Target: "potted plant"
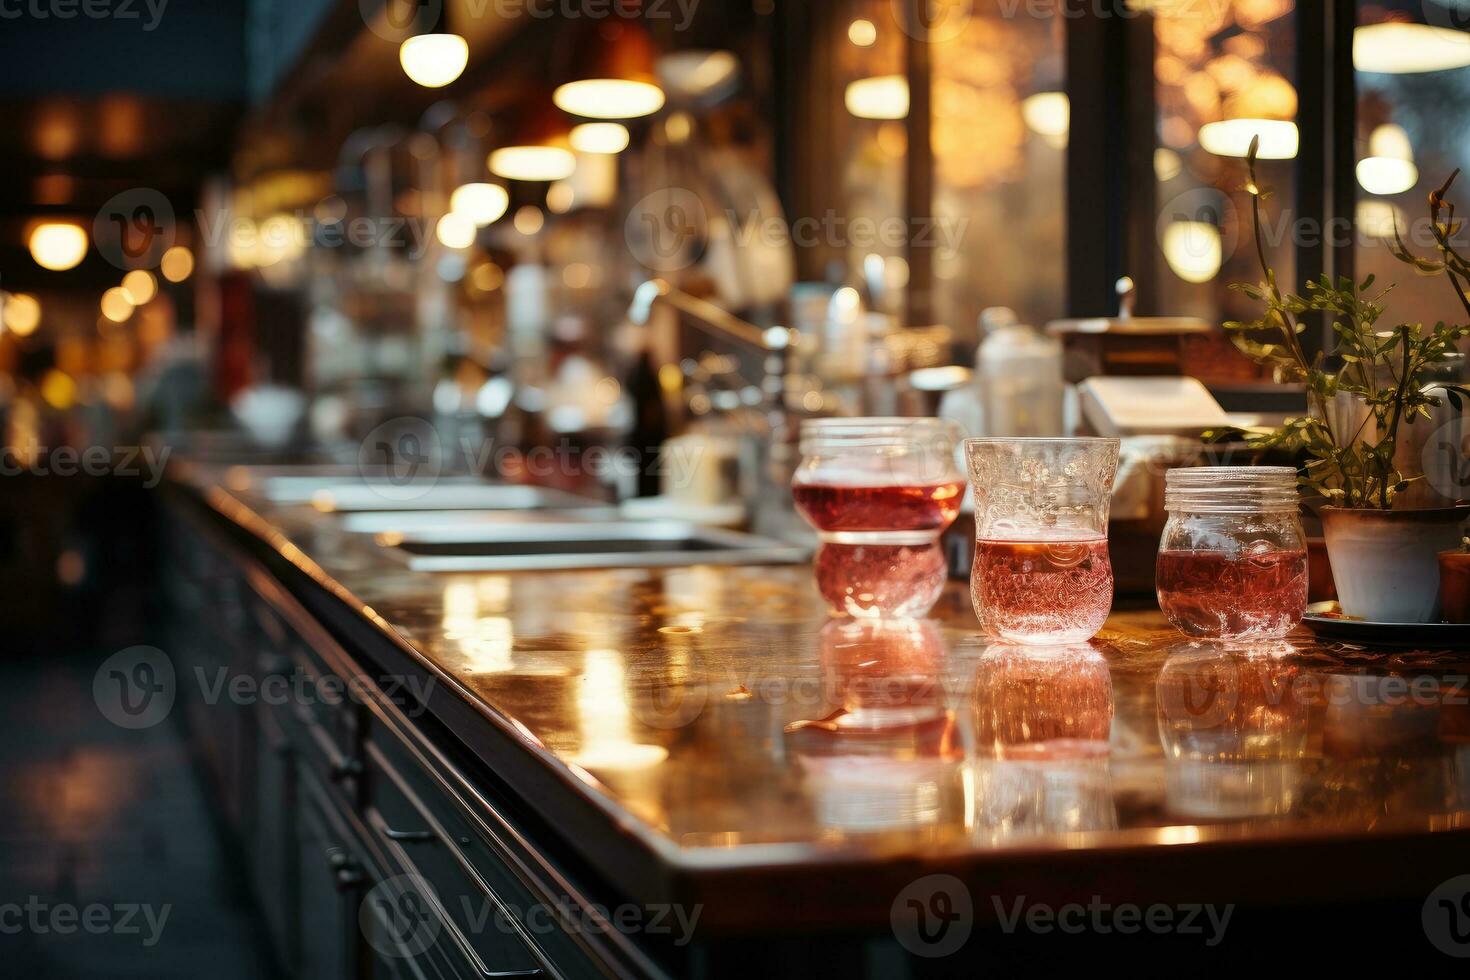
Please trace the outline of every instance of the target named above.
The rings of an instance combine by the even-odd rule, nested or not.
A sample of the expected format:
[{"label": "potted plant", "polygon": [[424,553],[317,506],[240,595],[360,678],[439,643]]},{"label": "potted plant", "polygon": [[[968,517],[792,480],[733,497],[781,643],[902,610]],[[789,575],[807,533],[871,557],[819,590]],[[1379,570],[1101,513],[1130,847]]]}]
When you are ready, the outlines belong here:
[{"label": "potted plant", "polygon": [[1470,623],[1470,535],[1462,539],[1460,549],[1441,552],[1439,556],[1441,615],[1445,621],[1455,623]]},{"label": "potted plant", "polygon": [[[1306,416],[1288,419],[1278,431],[1251,439],[1252,448],[1286,447],[1303,449],[1308,460],[1298,482],[1319,501],[1326,545],[1340,602],[1345,615],[1381,622],[1425,622],[1435,618],[1438,601],[1438,553],[1457,544],[1470,505],[1414,509],[1395,505],[1402,491],[1424,476],[1399,471],[1394,454],[1405,429],[1446,399],[1458,411],[1470,392],[1458,384],[1427,385],[1430,369],[1456,352],[1456,342],[1470,333],[1470,325],[1400,323],[1387,331],[1378,327],[1389,286],[1373,292],[1374,279],[1307,282],[1305,296],[1282,291],[1266,259],[1261,220],[1262,201],[1268,197],[1256,178],[1257,141],[1253,141],[1248,156],[1256,252],[1265,281],[1231,286],[1264,306],[1263,315],[1252,321],[1223,324],[1235,345],[1255,361],[1272,366],[1281,380],[1304,383],[1309,401]],[[1454,209],[1445,198],[1455,174],[1428,198],[1439,259],[1412,256],[1395,230],[1393,254],[1425,276],[1446,276],[1468,315],[1470,307],[1463,290],[1470,284],[1470,264],[1449,242],[1455,230]],[[1332,321],[1336,347],[1308,357],[1300,341],[1307,313],[1320,313]]]}]

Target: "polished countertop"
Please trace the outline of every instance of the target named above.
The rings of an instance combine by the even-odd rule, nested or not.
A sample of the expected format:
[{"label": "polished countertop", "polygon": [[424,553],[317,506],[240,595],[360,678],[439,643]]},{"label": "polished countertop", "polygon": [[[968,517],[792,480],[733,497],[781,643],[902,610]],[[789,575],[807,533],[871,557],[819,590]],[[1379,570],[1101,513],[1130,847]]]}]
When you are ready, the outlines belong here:
[{"label": "polished countertop", "polygon": [[338,516],[303,505],[270,505],[241,471],[183,471],[213,509],[249,530],[410,649],[586,798],[658,860],[689,871],[836,866],[985,867],[987,862],[1067,860],[1066,855],[1184,858],[1191,851],[1221,854],[1228,873],[1231,846],[1301,856],[1300,845],[1425,841],[1470,854],[1470,651],[1374,650],[1318,641],[1307,631],[1254,647],[1194,643],[1175,633],[1156,610],[1116,611],[1094,642],[1056,650],[999,646],[980,632],[964,582],[951,582],[931,615],[923,620],[857,621],[829,618],[806,566],[653,568],[498,574],[432,574],[409,571],[384,557],[371,535],[346,532]]}]

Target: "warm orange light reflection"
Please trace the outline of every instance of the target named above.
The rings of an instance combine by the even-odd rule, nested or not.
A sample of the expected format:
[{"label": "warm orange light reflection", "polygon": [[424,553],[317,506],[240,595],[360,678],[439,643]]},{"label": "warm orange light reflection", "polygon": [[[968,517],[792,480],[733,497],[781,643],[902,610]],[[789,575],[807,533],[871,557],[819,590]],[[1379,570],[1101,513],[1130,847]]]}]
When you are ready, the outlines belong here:
[{"label": "warm orange light reflection", "polygon": [[621,653],[610,649],[592,649],[587,651],[585,665],[577,700],[582,746],[570,760],[573,764],[600,776],[611,773],[633,773],[655,767],[667,758],[668,752],[663,746],[635,742],[632,736],[633,714],[628,701],[626,668]]},{"label": "warm orange light reflection", "polygon": [[121,285],[131,303],[135,306],[142,306],[151,301],[157,295],[157,281],[151,273],[145,270],[133,270],[126,274],[123,279]]},{"label": "warm orange light reflection", "polygon": [[134,305],[129,293],[122,287],[112,287],[103,293],[100,304],[102,315],[112,322],[121,323],[129,319],[133,315]]},{"label": "warm orange light reflection", "polygon": [[3,324],[5,328],[18,336],[27,336],[35,331],[41,320],[41,304],[34,296],[22,293],[4,295],[3,300]]},{"label": "warm orange light reflection", "polygon": [[162,274],[169,282],[178,283],[187,279],[193,272],[195,263],[193,253],[186,246],[175,246],[168,249],[162,257],[160,270]]}]

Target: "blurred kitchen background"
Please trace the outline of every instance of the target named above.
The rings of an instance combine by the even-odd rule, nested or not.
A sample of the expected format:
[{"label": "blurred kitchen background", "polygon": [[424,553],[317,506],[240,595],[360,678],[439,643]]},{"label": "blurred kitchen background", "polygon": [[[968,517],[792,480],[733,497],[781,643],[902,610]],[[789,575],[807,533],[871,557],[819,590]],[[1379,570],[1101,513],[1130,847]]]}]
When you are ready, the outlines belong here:
[{"label": "blurred kitchen background", "polygon": [[[167,456],[416,467],[548,485],[654,512],[778,533],[791,524],[785,492],[800,418],[836,414],[950,414],[975,434],[1022,432],[1058,357],[1069,384],[1100,374],[1193,376],[1235,422],[1285,414],[1297,406],[1225,341],[1219,324],[1247,310],[1227,282],[1256,278],[1242,157],[1252,135],[1262,136],[1262,177],[1275,191],[1270,257],[1288,282],[1326,272],[1405,278],[1379,237],[1424,215],[1424,194],[1469,159],[1470,45],[1463,2],[1333,3],[1319,0],[1130,0],[1099,4],[962,0],[177,0],[153,5],[39,3],[1,13],[0,420],[5,428],[7,517],[0,535],[8,608],[18,625],[90,629],[101,619],[147,615],[124,598],[146,564],[150,530],[119,484],[89,479],[84,450],[95,447],[144,494]],[[1435,291],[1399,294],[1399,318],[1441,319]],[[35,480],[65,470],[64,446],[79,451],[77,481]],[[652,464],[661,452],[692,467],[672,482]],[[1103,428],[1066,397],[1067,427]]]}]

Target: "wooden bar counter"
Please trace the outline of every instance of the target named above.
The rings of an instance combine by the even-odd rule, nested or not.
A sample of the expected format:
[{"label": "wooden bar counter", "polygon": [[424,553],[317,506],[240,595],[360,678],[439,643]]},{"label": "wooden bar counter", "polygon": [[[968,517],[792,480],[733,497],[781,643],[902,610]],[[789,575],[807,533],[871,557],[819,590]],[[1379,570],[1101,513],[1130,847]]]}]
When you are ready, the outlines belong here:
[{"label": "wooden bar counter", "polygon": [[[442,975],[541,972],[551,975],[975,975],[976,964],[1084,961],[1103,937],[1015,927],[1012,910],[1041,905],[1238,906],[1215,962],[1253,962],[1250,939],[1370,923],[1417,954],[1436,955],[1417,915],[1432,890],[1470,869],[1470,651],[1372,650],[1317,642],[1306,630],[1267,646],[1225,648],[1184,640],[1154,610],[1118,611],[1092,644],[1051,651],[995,646],[980,633],[964,582],[952,582],[927,620],[878,624],[829,619],[806,566],[673,568],[496,574],[417,574],[385,560],[370,535],[347,533],[337,516],[305,506],[270,506],[243,480],[185,467],[173,486],[177,661],[284,676],[339,677],[349,691],[338,707],[298,692],[283,708],[193,706],[190,715],[255,864],[286,860],[287,896],[277,939],[297,963],[341,955],[360,976],[431,960]],[[392,882],[423,877],[437,925],[425,950],[388,953],[360,912]],[[321,810],[341,922],[311,924],[309,864],[298,823],[309,803]],[[284,747],[291,805],[267,802],[270,747]],[[673,932],[612,921],[623,907],[667,911]],[[475,921],[461,890],[517,921],[498,931]],[[578,908],[545,931],[528,924],[527,905]],[[965,933],[954,949],[931,947],[928,913]],[[1201,951],[1207,944],[1179,929],[1162,941]],[[308,948],[324,927],[337,938],[324,949]]]}]

